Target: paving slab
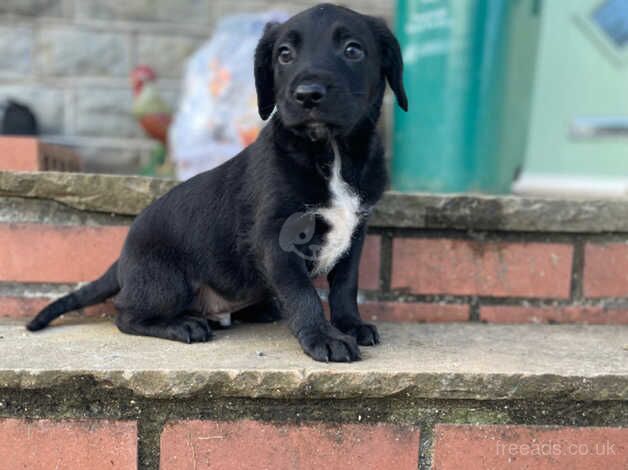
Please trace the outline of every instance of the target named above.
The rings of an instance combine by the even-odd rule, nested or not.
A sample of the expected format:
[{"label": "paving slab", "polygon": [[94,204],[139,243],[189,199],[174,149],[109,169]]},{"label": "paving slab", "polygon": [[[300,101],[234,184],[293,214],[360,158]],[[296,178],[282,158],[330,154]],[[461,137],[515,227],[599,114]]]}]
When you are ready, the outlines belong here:
[{"label": "paving slab", "polygon": [[131,336],[120,333],[110,321],[70,318],[38,333],[27,332],[19,320],[0,321],[0,388],[39,389],[62,385],[76,379],[89,377],[100,387],[129,389],[140,396],[166,398],[194,396],[305,399],[328,398],[379,398],[395,396],[434,399],[501,400],[505,399],[628,400],[628,326],[437,324],[379,324],[383,344],[373,348],[362,347],[363,360],[352,364],[318,363],[304,355],[284,324],[258,325],[239,325],[217,332],[213,342],[190,345],[152,338]]}]

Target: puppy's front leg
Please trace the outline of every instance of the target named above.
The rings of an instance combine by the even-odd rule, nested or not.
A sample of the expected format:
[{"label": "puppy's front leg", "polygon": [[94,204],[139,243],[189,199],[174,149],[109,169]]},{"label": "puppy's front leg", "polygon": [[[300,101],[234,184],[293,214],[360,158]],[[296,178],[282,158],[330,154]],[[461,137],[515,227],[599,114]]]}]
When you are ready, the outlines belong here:
[{"label": "puppy's front leg", "polygon": [[359,312],[357,303],[358,277],[361,252],[366,234],[366,225],[364,222],[356,231],[350,250],[336,265],[328,275],[328,280],[330,287],[329,299],[331,312],[331,323],[341,331],[356,338],[358,344],[366,346],[374,345],[379,343],[379,334],[375,326],[362,321]]},{"label": "puppy's front leg", "polygon": [[322,304],[317,292],[312,283],[304,260],[295,254],[281,250],[275,243],[268,243],[264,259],[264,266],[269,280],[283,312],[289,319],[290,328],[299,341],[304,351],[314,359],[319,361],[350,362],[360,359],[360,352],[355,337],[343,333],[334,327],[325,319]]}]

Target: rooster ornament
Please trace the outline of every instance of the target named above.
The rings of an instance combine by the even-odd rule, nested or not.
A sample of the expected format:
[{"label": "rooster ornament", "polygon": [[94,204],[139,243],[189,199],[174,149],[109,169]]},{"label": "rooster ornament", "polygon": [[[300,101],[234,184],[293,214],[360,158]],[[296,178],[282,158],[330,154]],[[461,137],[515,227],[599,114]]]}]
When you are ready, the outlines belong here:
[{"label": "rooster ornament", "polygon": [[144,131],[146,135],[158,142],[159,146],[152,152],[149,163],[141,169],[141,174],[148,175],[173,176],[173,168],[167,158],[168,138],[168,132],[172,119],[172,110],[160,95],[156,85],[156,74],[150,66],[140,65],[133,70],[130,77],[133,89],[132,113]]}]

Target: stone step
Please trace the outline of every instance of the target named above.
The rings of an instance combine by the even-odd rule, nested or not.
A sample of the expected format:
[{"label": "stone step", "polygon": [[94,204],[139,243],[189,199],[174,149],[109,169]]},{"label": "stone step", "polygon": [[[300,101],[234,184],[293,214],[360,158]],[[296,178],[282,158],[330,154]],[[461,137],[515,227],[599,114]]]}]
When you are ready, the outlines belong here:
[{"label": "stone step", "polygon": [[188,345],[170,341],[121,334],[111,321],[70,319],[38,333],[27,332],[21,322],[4,321],[0,325],[0,332],[3,354],[0,358],[0,383],[3,387],[46,388],[88,376],[98,385],[125,388],[141,396],[159,398],[180,398],[198,394],[209,394],[213,396],[286,399],[291,398],[380,398],[401,395],[414,398],[491,400],[520,399],[628,400],[628,326],[598,326],[496,325],[466,324],[447,325],[429,324],[413,326],[384,323],[380,325],[383,344],[374,348],[362,347],[363,360],[350,364],[318,363],[305,356],[285,325],[240,325],[216,332],[216,338],[209,343]]},{"label": "stone step", "polygon": [[284,324],[238,325],[217,332],[213,342],[191,345],[121,334],[110,321],[69,317],[38,333],[28,333],[20,320],[0,320],[0,456],[0,460],[28,469],[53,455],[58,462],[73,462],[77,469],[92,457],[108,463],[112,468],[170,469],[311,468],[383,469],[436,470],[507,468],[516,468],[589,469],[623,469],[628,463],[628,326],[435,324],[413,325],[379,323],[383,345],[362,349],[363,361],[350,364],[317,363],[304,355]]}]

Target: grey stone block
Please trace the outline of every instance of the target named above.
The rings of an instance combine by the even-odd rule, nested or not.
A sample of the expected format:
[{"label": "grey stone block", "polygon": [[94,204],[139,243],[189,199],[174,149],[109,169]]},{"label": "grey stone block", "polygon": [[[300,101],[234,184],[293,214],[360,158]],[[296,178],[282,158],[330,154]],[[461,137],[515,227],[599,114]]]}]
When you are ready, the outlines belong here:
[{"label": "grey stone block", "polygon": [[[381,202],[377,205],[369,223],[371,227],[421,229],[451,229],[477,231],[543,232],[560,233],[628,233],[628,202],[621,199],[612,200],[531,198],[506,196],[406,194],[387,192]],[[125,215],[135,215],[147,205],[176,184],[176,182],[144,177],[121,177],[50,172],[27,174],[7,172],[0,172],[0,196],[15,197],[31,197],[54,200],[78,209]]]},{"label": "grey stone block", "polygon": [[[222,15],[246,12],[254,12],[267,11],[271,9],[283,10],[291,14],[294,14],[321,3],[320,1],[312,0],[294,0],[290,1],[282,0],[242,0],[237,2],[229,0],[215,0],[212,4],[212,17],[217,21]],[[376,16],[383,17],[390,23],[394,14],[394,0],[349,0],[338,3],[353,9],[361,13]]]},{"label": "grey stone block", "polygon": [[76,15],[78,19],[101,20],[144,21],[158,21],[176,23],[209,24],[211,0],[86,0],[82,0],[76,3]]},{"label": "grey stone block", "polygon": [[136,174],[147,160],[150,152],[144,147],[139,147],[131,145],[123,148],[116,148],[97,146],[83,146],[76,149],[80,156],[83,164],[83,170],[87,172],[98,173],[127,174]]},{"label": "grey stone block", "polygon": [[33,54],[33,28],[25,27],[0,26],[0,76],[10,76],[8,77],[27,75],[31,72],[32,68]]},{"label": "grey stone block", "polygon": [[158,19],[162,21],[202,24],[209,24],[212,0],[179,0],[175,1],[169,0],[154,0],[158,5]]},{"label": "grey stone block", "polygon": [[[55,201],[26,198],[8,198],[0,197],[0,223],[56,224],[66,226],[85,226],[96,227],[106,225],[129,225],[133,219],[127,216],[122,216],[100,213],[92,213],[84,211],[78,211]],[[0,296],[17,296],[28,295],[30,285],[1,283],[0,288]]]},{"label": "grey stone block", "polygon": [[[74,91],[74,118],[73,127],[75,134],[83,136],[121,138],[136,137],[142,138],[146,135],[131,113],[133,99],[132,90],[121,88],[82,88]],[[178,97],[178,90],[160,90],[161,97],[175,110]]]},{"label": "grey stone block", "polygon": [[77,135],[104,137],[143,137],[143,132],[131,113],[132,99],[132,93],[130,89],[100,89],[84,88],[76,91],[75,96],[75,109],[74,113],[75,119],[74,128]]},{"label": "grey stone block", "polygon": [[181,77],[184,68],[185,60],[203,43],[202,39],[183,36],[175,36],[155,35],[152,34],[148,35],[141,35],[138,40],[137,51],[138,63],[150,65],[156,72],[159,77],[166,77],[177,78]]},{"label": "grey stone block", "polygon": [[353,9],[361,13],[386,18],[389,22],[394,18],[395,1],[393,0],[345,0],[338,3]]},{"label": "grey stone block", "polygon": [[50,27],[41,29],[37,38],[37,64],[39,73],[44,75],[61,76],[83,75],[92,76],[127,76],[130,70],[130,56],[129,39],[125,34],[97,32],[75,29],[67,27]]},{"label": "grey stone block", "polygon": [[4,85],[0,85],[0,102],[10,98],[15,99],[29,106],[35,113],[39,121],[41,131],[45,134],[59,134],[64,132],[64,92],[61,90],[39,86]]},{"label": "grey stone block", "polygon": [[2,0],[0,3],[0,14],[12,14],[34,16],[49,16],[58,17],[63,15],[64,9],[64,0]]},{"label": "grey stone block", "polygon": [[157,197],[163,194],[176,185],[176,181],[163,179],[132,176],[122,176],[74,173],[45,172],[29,173],[0,171],[0,196],[13,197],[21,197],[53,200],[77,209],[113,214],[136,215]]}]

